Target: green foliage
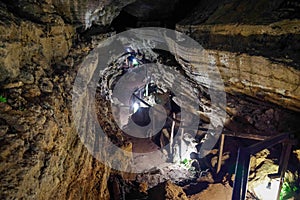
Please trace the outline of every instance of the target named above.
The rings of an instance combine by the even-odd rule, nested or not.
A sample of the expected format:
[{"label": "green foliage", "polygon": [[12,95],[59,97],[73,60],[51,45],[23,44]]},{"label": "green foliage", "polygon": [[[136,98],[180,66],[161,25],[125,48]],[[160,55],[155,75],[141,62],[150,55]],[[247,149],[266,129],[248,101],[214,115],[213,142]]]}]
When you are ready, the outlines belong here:
[{"label": "green foliage", "polygon": [[188,159],[185,158],[183,161],[180,162],[185,165],[188,164]]},{"label": "green foliage", "polygon": [[286,200],[290,198],[295,196],[296,194],[300,192],[300,190],[299,186],[297,186],[296,182],[284,182],[280,193],[280,200]]},{"label": "green foliage", "polygon": [[190,165],[190,161],[189,160],[185,158],[184,160],[180,162],[182,164],[187,168],[191,167],[188,165]]},{"label": "green foliage", "polygon": [[0,96],[0,102],[2,102],[6,103],[7,101],[7,99],[1,95]]},{"label": "green foliage", "polygon": [[183,166],[184,165],[185,168],[190,169],[191,168],[192,160],[186,158],[180,162]]}]

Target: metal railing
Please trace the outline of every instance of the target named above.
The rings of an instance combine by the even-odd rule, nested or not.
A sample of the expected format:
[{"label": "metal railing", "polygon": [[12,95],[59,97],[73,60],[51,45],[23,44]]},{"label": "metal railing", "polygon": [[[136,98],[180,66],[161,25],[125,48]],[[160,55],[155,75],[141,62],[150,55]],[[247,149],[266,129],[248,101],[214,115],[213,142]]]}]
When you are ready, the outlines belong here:
[{"label": "metal railing", "polygon": [[278,174],[273,174],[271,178],[280,177],[280,183],[278,191],[277,199],[279,199],[280,191],[284,180],[284,176],[287,166],[291,150],[292,145],[296,144],[295,140],[292,133],[283,133],[255,144],[248,147],[243,147],[239,148],[238,153],[236,164],[235,173],[235,178],[233,188],[232,200],[244,200],[247,193],[247,189],[249,172],[250,156],[261,151],[262,150],[273,146],[280,143],[283,143],[283,146],[279,163]]}]

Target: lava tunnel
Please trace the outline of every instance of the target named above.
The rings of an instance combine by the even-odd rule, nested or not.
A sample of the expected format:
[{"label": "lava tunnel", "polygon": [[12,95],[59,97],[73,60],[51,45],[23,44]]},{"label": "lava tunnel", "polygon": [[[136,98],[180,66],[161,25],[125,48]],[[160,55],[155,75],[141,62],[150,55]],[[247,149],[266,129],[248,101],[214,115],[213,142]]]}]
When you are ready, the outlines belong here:
[{"label": "lava tunnel", "polygon": [[32,1],[28,0],[16,1],[1,0],[0,6],[0,199],[76,199],[127,200],[146,199],[150,200],[183,199],[251,200],[300,199],[300,62],[300,3],[296,0],[253,1],[231,0],[208,1],[204,0],[162,0],[158,1],[140,0]]}]

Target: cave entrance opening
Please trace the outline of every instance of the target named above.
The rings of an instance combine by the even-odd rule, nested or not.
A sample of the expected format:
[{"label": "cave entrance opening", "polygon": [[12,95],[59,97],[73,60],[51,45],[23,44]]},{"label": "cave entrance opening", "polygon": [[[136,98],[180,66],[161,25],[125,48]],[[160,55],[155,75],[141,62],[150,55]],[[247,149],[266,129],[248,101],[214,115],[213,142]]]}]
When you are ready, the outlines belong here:
[{"label": "cave entrance opening", "polygon": [[136,28],[137,26],[137,24],[138,18],[125,11],[126,10],[122,9],[119,15],[112,21],[111,26],[114,30],[118,33],[125,31],[128,29],[132,28]]},{"label": "cave entrance opening", "polygon": [[118,16],[112,21],[111,26],[118,33],[125,31],[132,28],[149,27],[162,27],[171,29],[175,29],[177,23],[184,19],[188,15],[192,12],[195,7],[199,2],[198,0],[163,0],[161,1],[137,1],[128,5],[123,8]]}]

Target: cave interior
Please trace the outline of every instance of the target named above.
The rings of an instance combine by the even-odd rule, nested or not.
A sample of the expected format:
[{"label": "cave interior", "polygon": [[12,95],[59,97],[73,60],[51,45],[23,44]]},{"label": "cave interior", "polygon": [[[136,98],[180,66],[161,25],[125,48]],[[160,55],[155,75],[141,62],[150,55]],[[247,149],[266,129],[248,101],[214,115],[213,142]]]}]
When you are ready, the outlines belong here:
[{"label": "cave interior", "polygon": [[[300,4],[297,0],[253,1],[231,0],[169,0],[153,1],[147,0],[113,1],[109,0],[65,1],[42,1],[20,0],[12,2],[0,0],[0,150],[0,199],[101,199],[124,200],[147,199],[151,200],[178,199],[263,199],[300,199]],[[168,49],[160,48],[163,43]]]}]

